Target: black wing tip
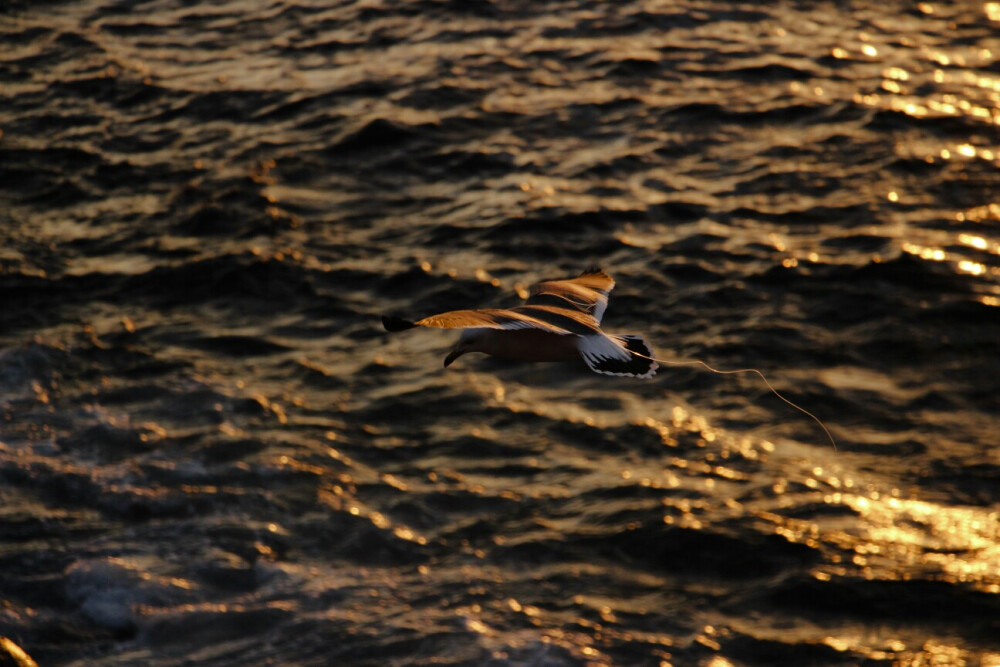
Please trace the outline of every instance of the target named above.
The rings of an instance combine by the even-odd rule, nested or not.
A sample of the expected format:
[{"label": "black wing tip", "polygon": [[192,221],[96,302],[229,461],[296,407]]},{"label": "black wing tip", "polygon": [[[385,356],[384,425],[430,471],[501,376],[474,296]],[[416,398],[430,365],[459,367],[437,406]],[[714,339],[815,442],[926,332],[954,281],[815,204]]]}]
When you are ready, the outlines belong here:
[{"label": "black wing tip", "polygon": [[622,377],[632,377],[640,379],[649,379],[655,376],[659,365],[654,361],[633,357],[630,362],[620,362],[615,363],[607,361],[596,363],[590,366],[591,370],[599,374]]},{"label": "black wing tip", "polygon": [[610,277],[605,270],[601,267],[596,265],[592,265],[581,272],[578,277],[581,277],[589,275],[600,275]]},{"label": "black wing tip", "polygon": [[623,344],[628,351],[647,357],[652,357],[654,353],[642,334],[623,334],[616,336]]},{"label": "black wing tip", "polygon": [[392,332],[401,331],[413,328],[417,326],[414,322],[401,318],[393,316],[384,316],[381,317],[383,326],[386,330]]},{"label": "black wing tip", "polygon": [[625,334],[615,336],[631,354],[631,358],[627,361],[615,359],[605,359],[597,360],[590,366],[592,370],[601,374],[649,379],[655,375],[659,365],[652,357],[653,353],[649,345],[641,334]]}]

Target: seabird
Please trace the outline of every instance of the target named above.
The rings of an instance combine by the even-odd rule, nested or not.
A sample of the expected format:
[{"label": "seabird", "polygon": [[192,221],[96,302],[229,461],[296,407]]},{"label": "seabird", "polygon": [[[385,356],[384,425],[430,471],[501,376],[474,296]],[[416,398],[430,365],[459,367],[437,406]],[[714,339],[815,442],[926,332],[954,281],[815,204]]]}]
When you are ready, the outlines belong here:
[{"label": "seabird", "polygon": [[651,378],[658,368],[651,348],[641,334],[606,334],[599,325],[608,303],[608,296],[615,284],[613,278],[601,269],[592,268],[571,279],[545,281],[534,286],[524,305],[509,309],[474,309],[450,311],[412,321],[392,316],[382,316],[383,327],[390,332],[406,330],[417,326],[464,330],[457,343],[444,360],[445,368],[465,353],[478,352],[509,360],[537,362],[563,362],[581,359],[595,372],[610,375]]}]

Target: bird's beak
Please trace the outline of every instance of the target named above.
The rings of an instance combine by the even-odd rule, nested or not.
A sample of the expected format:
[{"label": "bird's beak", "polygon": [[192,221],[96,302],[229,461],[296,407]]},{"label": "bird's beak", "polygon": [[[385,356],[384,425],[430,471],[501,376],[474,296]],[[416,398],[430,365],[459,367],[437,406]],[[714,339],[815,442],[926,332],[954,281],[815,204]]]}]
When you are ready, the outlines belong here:
[{"label": "bird's beak", "polygon": [[444,367],[448,367],[452,363],[459,357],[463,355],[466,352],[457,345],[446,357],[444,361]]}]

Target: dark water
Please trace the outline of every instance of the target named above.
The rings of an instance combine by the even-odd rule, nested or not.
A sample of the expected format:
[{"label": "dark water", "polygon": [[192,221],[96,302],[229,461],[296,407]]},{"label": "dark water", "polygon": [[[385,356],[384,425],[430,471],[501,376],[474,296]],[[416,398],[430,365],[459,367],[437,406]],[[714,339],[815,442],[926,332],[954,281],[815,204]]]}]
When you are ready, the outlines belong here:
[{"label": "dark water", "polygon": [[[126,1],[6,2],[0,14],[0,630],[44,665],[1000,665],[1000,4],[977,2],[512,2]],[[662,356],[764,370],[778,388],[826,421],[840,444],[835,452],[814,423],[774,398],[757,378],[666,367],[650,382],[599,376],[579,366],[506,364],[471,355],[442,370],[452,333],[423,330],[388,336],[377,323],[384,311],[414,316],[468,306],[509,306],[536,279],[571,276],[596,263],[619,280],[604,321],[608,331],[645,332]]]}]

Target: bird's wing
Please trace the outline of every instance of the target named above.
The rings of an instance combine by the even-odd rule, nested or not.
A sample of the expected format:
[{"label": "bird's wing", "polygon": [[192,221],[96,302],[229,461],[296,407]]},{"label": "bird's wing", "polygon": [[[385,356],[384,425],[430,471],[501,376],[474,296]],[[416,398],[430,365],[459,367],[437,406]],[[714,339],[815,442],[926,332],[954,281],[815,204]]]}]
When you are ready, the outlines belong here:
[{"label": "bird's wing", "polygon": [[587,336],[600,333],[600,324],[591,314],[561,305],[543,305],[529,302],[522,306],[515,307],[507,311],[522,316],[526,316],[543,322],[549,327],[561,330],[567,333],[579,336]]},{"label": "bird's wing", "polygon": [[590,336],[600,332],[600,320],[607,306],[608,296],[615,283],[609,275],[600,269],[590,269],[571,279],[541,282],[533,287],[532,294],[522,306],[510,309],[474,309],[450,311],[431,316],[414,322],[395,317],[383,317],[383,324],[388,331],[398,331],[417,326],[444,328],[484,328],[509,330],[533,328],[560,335]]},{"label": "bird's wing", "polygon": [[598,335],[577,338],[577,346],[581,356],[593,372],[610,375],[650,378],[655,374],[659,364],[652,358],[653,353],[649,345],[641,335],[633,334],[614,336]]},{"label": "bird's wing", "polygon": [[601,269],[593,268],[585,271],[575,278],[563,280],[547,281],[539,283],[532,288],[531,296],[527,299],[525,306],[547,306],[574,310],[592,316],[598,326],[608,305],[608,295],[615,285],[615,280]]},{"label": "bird's wing", "polygon": [[520,309],[471,309],[451,311],[427,317],[411,324],[420,326],[453,329],[454,328],[485,328],[506,330],[527,329],[537,329],[560,335],[567,335],[575,332],[565,328],[554,322],[552,318],[536,317],[545,313],[519,312]]}]

